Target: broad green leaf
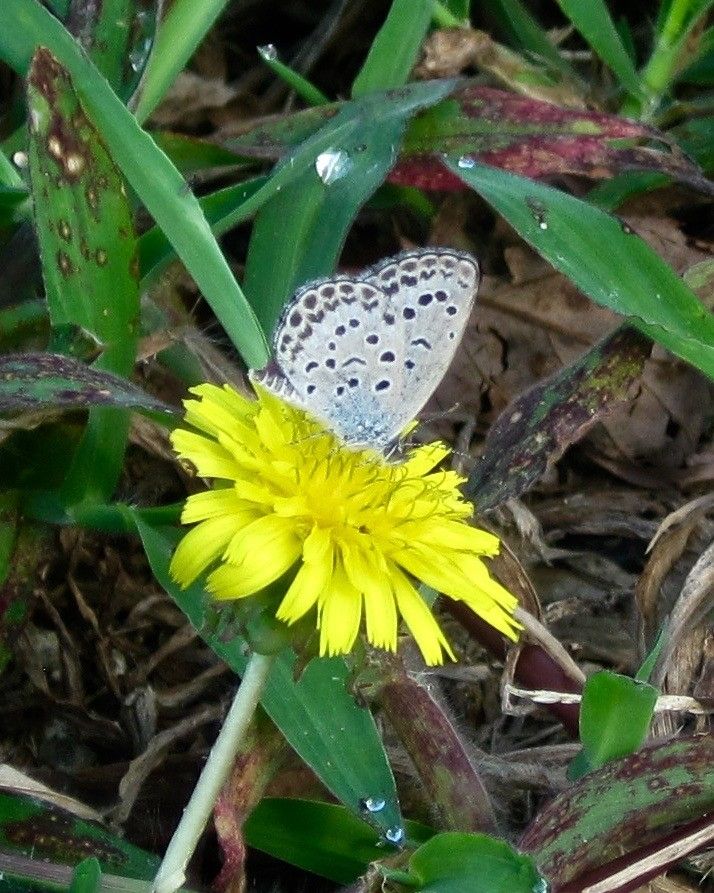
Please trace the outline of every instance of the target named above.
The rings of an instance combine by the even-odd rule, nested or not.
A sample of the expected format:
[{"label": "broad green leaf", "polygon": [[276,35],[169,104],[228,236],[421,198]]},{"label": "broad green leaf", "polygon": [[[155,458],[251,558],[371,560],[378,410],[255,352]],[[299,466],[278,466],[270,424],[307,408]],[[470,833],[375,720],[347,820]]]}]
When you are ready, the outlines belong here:
[{"label": "broad green leaf", "polygon": [[[384,858],[388,852],[373,830],[367,824],[339,805],[308,800],[264,798],[249,816],[244,826],[245,839],[249,845],[289,863],[342,884],[349,884],[366,871],[369,864]],[[421,823],[408,821],[404,824],[409,845],[417,845],[427,840],[433,832]]]},{"label": "broad green leaf", "polygon": [[[670,139],[652,126],[603,112],[574,108],[482,85],[471,79],[456,82],[440,101],[427,105],[410,120],[399,156],[387,179],[391,182],[427,190],[463,189],[463,183],[444,169],[441,158],[444,151],[536,179],[574,173],[607,180],[621,171],[659,171],[708,195],[713,189],[695,163],[681,153],[654,148],[653,143],[665,145]],[[225,144],[240,154],[257,159],[278,159],[313,136],[321,127],[325,133],[331,120],[350,105],[337,103],[315,109],[308,109],[259,124]],[[712,140],[702,133],[700,150],[705,156]],[[399,95],[390,94],[392,104],[399,102]],[[419,84],[402,89],[415,90]],[[431,81],[432,89],[440,82]]]},{"label": "broad green leaf", "polygon": [[478,192],[545,258],[593,300],[628,317],[638,329],[714,378],[714,318],[675,272],[641,239],[628,227],[612,216],[559,190],[484,165],[460,166],[457,158],[449,157],[446,162],[449,169]]},{"label": "broad green leaf", "polygon": [[354,81],[352,87],[352,98],[357,98],[371,92],[399,87],[406,83],[409,75],[417,60],[419,51],[427,32],[431,19],[433,7],[432,0],[393,0],[386,20],[373,42],[364,64]]},{"label": "broad green leaf", "polygon": [[[28,79],[27,100],[30,113],[29,144],[30,177],[46,297],[52,326],[76,325],[89,332],[104,349],[96,364],[99,369],[128,376],[133,368],[138,338],[139,297],[137,243],[124,183],[95,128],[85,114],[69,76],[46,49],[39,48],[33,59]],[[103,501],[110,497],[120,475],[128,434],[128,416],[110,409],[92,410],[87,427],[63,490],[69,504],[96,498]]]},{"label": "broad green leaf", "polygon": [[[272,190],[272,198],[258,214],[253,229],[244,278],[244,289],[266,332],[271,332],[284,303],[298,285],[333,270],[350,226],[361,207],[381,183],[394,162],[408,118],[418,109],[433,105],[453,88],[453,81],[435,81],[409,85],[398,91],[372,94],[343,105],[315,135],[304,141],[277,165],[264,190]],[[249,207],[259,197],[261,190],[245,204]]]},{"label": "broad green leaf", "polygon": [[152,880],[159,865],[159,858],[136,847],[94,823],[78,819],[69,813],[35,797],[15,795],[0,790],[0,846],[4,852],[23,854],[40,862],[48,861],[73,868],[89,855],[96,855],[102,870],[128,878]]},{"label": "broad green leaf", "polygon": [[0,412],[37,409],[49,406],[79,409],[95,406],[110,406],[122,408],[133,408],[166,413],[176,412],[173,408],[137,387],[126,379],[85,364],[66,356],[48,353],[12,353],[0,356]]},{"label": "broad green leaf", "polygon": [[30,177],[49,313],[53,325],[76,324],[91,332],[103,349],[102,368],[126,375],[132,370],[136,346],[139,298],[136,238],[123,181],[98,133],[87,118],[67,73],[46,50],[37,51],[28,79],[28,102],[32,123],[29,133]]},{"label": "broad green leaf", "polygon": [[[409,873],[403,880],[409,888],[420,893],[463,893],[467,890],[471,893],[536,893],[547,889],[531,858],[520,854],[505,841],[484,835],[455,832],[445,832],[434,836],[413,853],[409,860]],[[390,878],[390,871],[382,869],[386,876]]]},{"label": "broad green leaf", "polygon": [[603,0],[589,0],[585,3],[580,0],[557,0],[565,14],[591,47],[612,70],[623,87],[634,96],[642,96],[642,86],[632,61],[618,33],[606,4]]},{"label": "broad green leaf", "polygon": [[590,768],[595,770],[608,762],[634,752],[640,747],[647,736],[658,694],[657,689],[650,685],[609,671],[599,671],[589,677],[584,687],[580,711],[580,737]]},{"label": "broad green leaf", "polygon": [[262,332],[233,275],[201,211],[199,203],[176,168],[137,123],[95,68],[56,19],[34,0],[5,0],[3,11],[14,27],[0,29],[0,56],[22,75],[27,72],[32,54],[38,42],[46,46],[68,70],[84,110],[101,135],[113,159],[159,226],[163,229],[229,336],[248,364],[260,368],[268,358],[268,349]]},{"label": "broad green leaf", "polygon": [[[261,702],[267,712],[290,744],[319,777],[329,790],[354,813],[370,823],[383,835],[403,828],[394,781],[374,720],[367,709],[357,706],[348,689],[348,673],[345,661],[338,659],[314,659],[296,683],[294,676],[295,654],[284,650],[276,659]],[[247,661],[245,640],[236,633],[230,638],[215,627],[210,618],[215,612],[212,601],[199,582],[183,591],[171,580],[168,570],[171,554],[178,538],[177,531],[160,530],[149,526],[136,512],[135,521],[155,577],[181,608],[209,646],[237,673],[242,673]],[[363,808],[368,798],[385,802],[383,808],[372,812]]]},{"label": "broad green leaf", "polygon": [[138,122],[144,122],[160,102],[177,76],[184,68],[220,14],[228,4],[229,0],[202,0],[198,4],[193,0],[174,0],[159,27],[147,66],[135,112]]}]

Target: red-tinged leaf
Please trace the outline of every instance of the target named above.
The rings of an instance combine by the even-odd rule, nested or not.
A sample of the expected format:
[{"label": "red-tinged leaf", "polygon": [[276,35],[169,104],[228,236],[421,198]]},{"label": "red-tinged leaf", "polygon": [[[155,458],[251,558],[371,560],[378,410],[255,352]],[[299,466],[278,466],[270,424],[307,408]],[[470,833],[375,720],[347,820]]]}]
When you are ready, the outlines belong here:
[{"label": "red-tinged leaf", "polygon": [[[466,164],[475,160],[535,179],[569,173],[605,179],[625,170],[659,171],[703,191],[712,192],[712,187],[695,164],[671,146],[671,139],[653,127],[614,115],[565,107],[502,90],[474,85],[473,81],[464,81],[448,97],[415,117],[409,126],[398,162],[388,177],[389,182],[430,190],[460,190],[464,188],[461,180],[443,167],[440,160],[441,153],[460,154]],[[247,157],[275,160],[313,134],[339,111],[341,104],[336,103],[265,121],[225,143],[226,148]]]},{"label": "red-tinged leaf", "polygon": [[442,152],[462,156],[464,165],[480,162],[534,179],[569,173],[604,179],[624,170],[644,170],[661,172],[709,193],[713,189],[697,166],[676,149],[664,151],[655,144],[672,144],[663,133],[642,123],[604,113],[567,108],[492,88],[467,84],[454,92],[450,98],[415,117],[407,133],[401,158],[389,177],[390,182],[426,189],[461,189],[457,178],[445,173],[440,162]]},{"label": "red-tinged leaf", "polygon": [[422,783],[427,791],[440,828],[497,833],[497,824],[490,799],[471,753],[467,750],[447,715],[428,690],[409,675],[398,658],[385,655],[381,657],[383,678],[387,680],[379,686],[378,700],[384,713],[394,728],[414,763]]},{"label": "red-tinged leaf", "polygon": [[[621,866],[654,845],[670,842],[681,824],[695,822],[714,809],[714,737],[704,735],[651,746],[588,775],[556,798],[541,811],[520,840],[519,849],[533,856],[535,863],[554,889],[572,891],[585,889],[580,882],[569,882],[589,876],[601,866],[604,873],[615,859]],[[620,886],[607,886],[608,890],[620,890]],[[704,838],[700,846],[707,846]]]},{"label": "red-tinged leaf", "polygon": [[511,403],[502,413],[491,428],[486,439],[484,451],[470,475],[467,490],[481,511],[518,496],[530,488],[569,445],[579,439],[603,416],[628,397],[631,386],[641,374],[651,346],[649,339],[630,328],[623,326],[597,344],[576,362],[528,390]]}]

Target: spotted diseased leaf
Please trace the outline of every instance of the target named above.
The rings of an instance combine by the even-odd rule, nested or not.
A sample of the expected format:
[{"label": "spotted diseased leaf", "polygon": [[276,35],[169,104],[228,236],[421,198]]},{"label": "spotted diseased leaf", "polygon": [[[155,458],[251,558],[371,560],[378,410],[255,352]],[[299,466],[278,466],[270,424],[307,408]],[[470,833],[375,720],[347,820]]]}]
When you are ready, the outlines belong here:
[{"label": "spotted diseased leaf", "polygon": [[[35,798],[0,792],[0,846],[5,853],[27,858],[27,869],[36,882],[40,879],[57,881],[58,874],[66,884],[70,881],[71,869],[89,856],[96,856],[104,872],[147,881],[153,879],[160,860],[155,856],[134,846],[92,822],[80,820],[67,811]],[[43,865],[53,873],[43,874]]]},{"label": "spotted diseased leaf", "polygon": [[30,410],[50,406],[77,409],[99,406],[109,406],[141,409],[168,413],[175,412],[173,408],[143,391],[125,379],[89,366],[63,355],[46,353],[15,353],[0,357],[0,413],[15,410]]},{"label": "spotted diseased leaf", "polygon": [[630,389],[641,374],[651,347],[651,340],[624,325],[597,344],[575,363],[526,391],[506,408],[489,431],[483,452],[469,478],[467,490],[481,510],[491,508],[527,491],[561,455],[568,446],[583,436],[601,417],[630,396]]},{"label": "spotted diseased leaf", "polygon": [[[548,804],[537,816],[519,841],[519,851],[530,854],[553,888],[574,893],[641,858],[649,856],[649,863],[643,864],[641,871],[630,876],[630,882],[644,883],[648,876],[661,873],[674,861],[711,844],[714,831],[711,814],[714,809],[714,738],[708,734],[650,746],[587,775]],[[657,853],[665,844],[682,844],[662,853],[658,861]],[[613,885],[601,889],[618,890],[635,888]]]},{"label": "spotted diseased leaf", "polygon": [[106,347],[100,363],[106,369],[127,375],[133,366],[139,308],[137,244],[129,204],[122,179],[96,129],[86,116],[68,73],[46,49],[39,48],[34,56],[28,79],[28,101],[30,108],[29,149],[32,192],[51,325],[80,324]]}]

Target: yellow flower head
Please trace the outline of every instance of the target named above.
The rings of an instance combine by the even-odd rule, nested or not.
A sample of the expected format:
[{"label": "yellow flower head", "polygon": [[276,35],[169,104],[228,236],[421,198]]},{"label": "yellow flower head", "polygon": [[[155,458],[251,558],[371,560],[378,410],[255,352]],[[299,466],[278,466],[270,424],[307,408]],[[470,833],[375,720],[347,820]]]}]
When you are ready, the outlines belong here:
[{"label": "yellow flower head", "polygon": [[186,587],[208,568],[207,589],[218,599],[238,599],[255,594],[292,568],[298,568],[275,616],[290,625],[315,608],[322,656],[346,653],[352,649],[364,614],[367,639],[374,646],[395,652],[399,614],[406,622],[428,664],[441,664],[444,651],[453,658],[453,653],[433,615],[411,581],[416,578],[451,598],[463,601],[485,620],[510,638],[515,638],[515,598],[491,577],[480,556],[494,556],[500,547],[496,536],[468,525],[473,510],[457,489],[463,480],[454,472],[433,470],[450,451],[441,443],[411,449],[403,461],[391,462],[372,450],[349,450],[314,418],[256,386],[257,400],[246,399],[231,388],[205,384],[191,389],[199,399],[185,401],[186,420],[196,431],[176,429],[171,438],[178,455],[192,463],[200,476],[220,479],[219,488],[188,496],[181,522],[195,525],[179,543],[170,565],[174,580]]}]

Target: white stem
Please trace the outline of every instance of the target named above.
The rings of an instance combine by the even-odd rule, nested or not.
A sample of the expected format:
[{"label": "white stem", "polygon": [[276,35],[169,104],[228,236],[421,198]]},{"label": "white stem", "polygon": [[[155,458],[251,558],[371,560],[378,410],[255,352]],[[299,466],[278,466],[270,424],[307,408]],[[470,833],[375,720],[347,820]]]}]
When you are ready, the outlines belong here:
[{"label": "white stem", "polygon": [[155,893],[173,893],[180,888],[185,879],[185,869],[209,818],[218,795],[229,776],[241,744],[261,696],[274,658],[270,656],[253,653],[248,663],[239,688],[219,734],[177,828],[169,844],[154,881],[152,889]]}]

